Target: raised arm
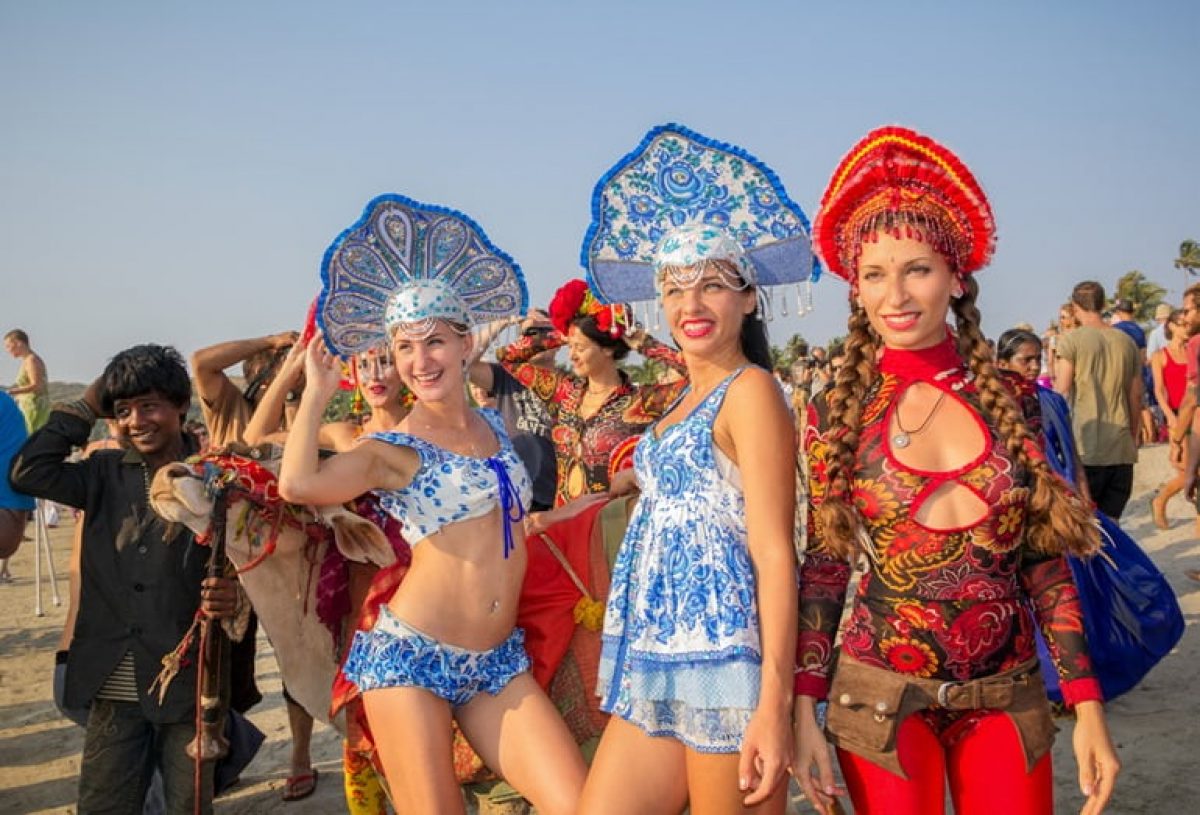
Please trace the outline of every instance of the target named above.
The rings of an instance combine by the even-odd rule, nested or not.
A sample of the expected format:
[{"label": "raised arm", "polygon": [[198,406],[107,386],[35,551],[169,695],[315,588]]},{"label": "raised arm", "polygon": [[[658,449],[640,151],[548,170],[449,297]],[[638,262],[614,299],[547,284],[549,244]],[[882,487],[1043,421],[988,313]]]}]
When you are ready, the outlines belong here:
[{"label": "raised arm", "polygon": [[679,351],[666,345],[652,336],[642,329],[638,329],[628,334],[626,338],[631,348],[647,359],[662,363],[685,379],[688,373],[685,360]]},{"label": "raised arm", "polygon": [[225,369],[239,363],[264,350],[279,349],[295,343],[298,337],[296,331],[287,331],[252,339],[237,340],[221,343],[198,350],[191,356],[191,362],[197,394],[204,402],[209,403],[218,398],[224,380],[226,380]]},{"label": "raised arm", "polygon": [[497,360],[524,387],[544,403],[552,421],[557,421],[559,404],[574,386],[572,377],[557,370],[531,364],[527,361],[542,352],[559,348],[566,342],[560,333],[552,332],[542,336],[528,336],[497,350]]},{"label": "raised arm", "polygon": [[305,354],[306,386],[284,449],[279,479],[280,494],[286,500],[293,503],[319,506],[341,504],[374,489],[395,489],[405,486],[411,479],[419,463],[416,452],[408,448],[393,448],[378,442],[363,443],[346,452],[337,454],[323,461],[318,459],[318,438],[323,413],[340,380],[339,361],[327,349],[322,336],[318,334],[310,342]]},{"label": "raised arm", "polygon": [[566,339],[559,331],[553,331],[543,335],[529,336],[523,336],[514,342],[497,350],[496,355],[499,362],[507,369],[515,374],[511,366],[527,363],[532,358],[545,351],[557,349],[565,344]]},{"label": "raised arm", "polygon": [[91,384],[81,399],[74,402],[55,405],[45,426],[31,435],[12,460],[8,476],[14,489],[25,494],[54,501],[83,510],[87,499],[89,466],[87,462],[73,463],[66,461],[74,448],[85,446],[95,420],[100,415],[99,380]]},{"label": "raised arm", "polygon": [[678,351],[666,345],[639,329],[627,337],[631,347],[647,359],[661,363],[678,376],[674,379],[654,384],[640,386],[638,397],[642,404],[642,409],[648,416],[655,417],[661,416],[675,401],[687,385],[687,368],[682,356]]},{"label": "raised arm", "polygon": [[792,760],[791,731],[796,633],[797,574],[793,538],[795,470],[790,456],[779,454],[780,449],[794,449],[794,427],[787,407],[771,375],[757,367],[744,371],[730,387],[714,433],[720,447],[728,438],[742,478],[749,552],[756,576],[762,659],[762,672],[758,706],[746,730],[739,774],[750,794],[744,803],[751,806],[766,799],[782,779]]},{"label": "raised arm", "polygon": [[288,394],[293,392],[299,386],[304,372],[305,356],[305,347],[298,342],[291,347],[277,375],[263,394],[244,430],[243,437],[246,444],[253,446],[268,442],[283,444],[287,436],[287,432],[282,430]]},{"label": "raised arm", "polygon": [[468,359],[467,372],[469,381],[489,394],[493,392],[495,383],[493,370],[491,364],[481,359],[499,334],[506,328],[517,323],[520,318],[511,317],[492,321],[486,324],[475,334],[472,352]]}]

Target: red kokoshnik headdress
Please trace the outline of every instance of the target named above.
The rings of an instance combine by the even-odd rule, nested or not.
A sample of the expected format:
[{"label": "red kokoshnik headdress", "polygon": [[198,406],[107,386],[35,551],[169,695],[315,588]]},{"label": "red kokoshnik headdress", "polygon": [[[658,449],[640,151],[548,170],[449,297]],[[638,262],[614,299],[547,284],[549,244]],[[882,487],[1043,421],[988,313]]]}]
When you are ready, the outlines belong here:
[{"label": "red kokoshnik headdress", "polygon": [[895,237],[913,237],[929,243],[946,258],[957,275],[971,274],[988,264],[995,248],[995,222],[983,189],[962,161],[951,151],[931,139],[906,128],[891,126],[872,131],[849,152],[839,165],[823,195],[813,228],[814,247],[831,272],[852,283],[863,242],[874,239],[883,219],[892,213],[901,216],[887,224]]}]

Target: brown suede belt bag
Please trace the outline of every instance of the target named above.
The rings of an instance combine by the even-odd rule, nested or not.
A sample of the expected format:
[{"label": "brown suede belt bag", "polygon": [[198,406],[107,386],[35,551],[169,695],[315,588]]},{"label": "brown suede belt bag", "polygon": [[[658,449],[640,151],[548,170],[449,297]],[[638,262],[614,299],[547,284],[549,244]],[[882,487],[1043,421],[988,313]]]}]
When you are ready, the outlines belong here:
[{"label": "brown suede belt bag", "polygon": [[827,733],[832,743],[870,761],[906,779],[894,743],[899,725],[910,714],[929,708],[965,711],[985,708],[1005,712],[1017,728],[1026,761],[1027,773],[1051,747],[1056,731],[1036,657],[1008,671],[965,682],[954,682],[908,677],[890,670],[865,664],[842,652],[834,669],[827,714]]}]

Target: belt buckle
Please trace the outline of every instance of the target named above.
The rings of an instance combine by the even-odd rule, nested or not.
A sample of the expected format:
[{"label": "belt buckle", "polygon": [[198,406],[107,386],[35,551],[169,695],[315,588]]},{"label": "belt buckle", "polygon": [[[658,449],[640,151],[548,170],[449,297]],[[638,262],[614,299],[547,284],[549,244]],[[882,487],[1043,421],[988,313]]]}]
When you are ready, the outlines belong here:
[{"label": "belt buckle", "polygon": [[945,708],[949,708],[949,704],[948,693],[954,688],[962,685],[962,683],[950,681],[941,683],[938,688],[936,694],[936,699],[939,706]]}]

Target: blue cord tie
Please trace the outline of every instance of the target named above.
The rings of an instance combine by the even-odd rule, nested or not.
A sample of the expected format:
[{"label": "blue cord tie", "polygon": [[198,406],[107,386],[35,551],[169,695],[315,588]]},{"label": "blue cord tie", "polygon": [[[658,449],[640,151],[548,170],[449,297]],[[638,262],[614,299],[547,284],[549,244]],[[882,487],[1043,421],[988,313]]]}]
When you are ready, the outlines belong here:
[{"label": "blue cord tie", "polygon": [[515,547],[511,527],[513,523],[519,522],[525,517],[526,512],[520,500],[520,496],[505,467],[496,457],[487,458],[487,463],[495,473],[497,477],[500,506],[505,521],[503,525],[504,543],[504,558],[507,559]]}]

